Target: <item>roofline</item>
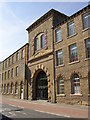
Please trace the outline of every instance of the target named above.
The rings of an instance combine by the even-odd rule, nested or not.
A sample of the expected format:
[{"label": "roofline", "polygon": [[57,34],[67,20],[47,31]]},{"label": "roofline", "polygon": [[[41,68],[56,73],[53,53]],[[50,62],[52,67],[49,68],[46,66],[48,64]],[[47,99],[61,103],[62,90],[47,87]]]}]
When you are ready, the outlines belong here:
[{"label": "roofline", "polygon": [[56,13],[60,15],[61,14],[67,17],[68,17],[68,16],[54,9],[52,9],[50,10],[38,19],[25,30],[29,31],[33,29],[33,28],[41,22],[45,20],[50,17],[51,17],[51,14],[52,16],[55,12]]},{"label": "roofline", "polygon": [[69,17],[67,17],[64,21],[60,23],[55,26],[54,25],[54,29],[60,25],[62,25],[68,21],[68,20],[72,19],[72,18],[77,16],[80,15],[80,14],[88,9],[90,9],[90,5],[87,5],[87,6],[78,11]]},{"label": "roofline", "polygon": [[14,54],[27,45],[29,45],[29,43],[27,43],[25,44],[13,53],[2,61],[3,62]]}]

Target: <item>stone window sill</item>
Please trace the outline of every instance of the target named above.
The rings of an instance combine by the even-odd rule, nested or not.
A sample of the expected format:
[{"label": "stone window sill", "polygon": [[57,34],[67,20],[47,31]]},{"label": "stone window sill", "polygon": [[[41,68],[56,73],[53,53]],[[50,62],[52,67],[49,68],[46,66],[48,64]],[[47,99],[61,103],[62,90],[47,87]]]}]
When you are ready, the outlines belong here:
[{"label": "stone window sill", "polygon": [[77,33],[76,33],[72,35],[67,37],[67,39],[68,39],[77,35]]},{"label": "stone window sill", "polygon": [[90,58],[86,58],[85,61],[90,60]]},{"label": "stone window sill", "polygon": [[86,28],[82,30],[82,32],[86,31],[90,29],[90,27],[88,28]]},{"label": "stone window sill", "polygon": [[79,60],[77,61],[75,61],[67,64],[71,65],[74,64],[81,62]]},{"label": "stone window sill", "polygon": [[54,43],[57,44],[63,41],[63,39],[60,40]]},{"label": "stone window sill", "polygon": [[57,94],[57,97],[65,97],[67,95],[63,94]]},{"label": "stone window sill", "polygon": [[81,94],[70,94],[70,96],[84,96]]},{"label": "stone window sill", "polygon": [[63,64],[61,65],[56,66],[56,68],[62,67],[66,65]]}]

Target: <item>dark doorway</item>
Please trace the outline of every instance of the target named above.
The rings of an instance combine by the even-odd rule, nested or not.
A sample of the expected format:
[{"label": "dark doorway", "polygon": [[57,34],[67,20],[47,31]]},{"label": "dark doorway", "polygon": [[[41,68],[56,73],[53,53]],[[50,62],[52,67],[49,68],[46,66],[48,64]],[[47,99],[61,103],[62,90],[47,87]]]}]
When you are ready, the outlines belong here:
[{"label": "dark doorway", "polygon": [[48,83],[47,78],[45,73],[46,72],[40,71],[37,76],[36,79],[36,99],[39,100],[47,100],[48,98]]}]

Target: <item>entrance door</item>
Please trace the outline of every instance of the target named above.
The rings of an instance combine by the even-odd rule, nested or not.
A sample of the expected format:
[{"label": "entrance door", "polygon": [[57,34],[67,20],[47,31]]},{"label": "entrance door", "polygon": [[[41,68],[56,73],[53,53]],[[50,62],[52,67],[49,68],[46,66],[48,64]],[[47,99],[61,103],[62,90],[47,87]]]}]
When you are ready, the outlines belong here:
[{"label": "entrance door", "polygon": [[38,99],[39,101],[39,99],[43,100],[47,100],[48,98],[48,83],[47,78],[45,72],[41,71],[41,73],[40,71],[36,78],[36,99]]}]

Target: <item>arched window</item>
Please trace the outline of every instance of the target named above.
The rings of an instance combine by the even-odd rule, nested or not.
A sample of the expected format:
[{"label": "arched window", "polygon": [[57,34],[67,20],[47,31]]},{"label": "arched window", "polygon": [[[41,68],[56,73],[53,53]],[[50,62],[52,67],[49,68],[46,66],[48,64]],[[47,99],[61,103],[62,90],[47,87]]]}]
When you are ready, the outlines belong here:
[{"label": "arched window", "polygon": [[15,88],[15,93],[18,94],[18,85],[16,81]]},{"label": "arched window", "polygon": [[35,39],[35,51],[39,50],[39,40],[37,36]]},{"label": "arched window", "polygon": [[13,83],[11,83],[11,94],[13,94]]},{"label": "arched window", "polygon": [[57,93],[60,94],[64,94],[64,81],[62,77],[60,77],[58,78],[57,87],[58,85],[57,89]]},{"label": "arched window", "polygon": [[88,74],[88,92],[90,95],[90,71]]},{"label": "arched window", "polygon": [[76,74],[74,74],[72,78],[72,94],[80,94],[80,80],[78,75]]},{"label": "arched window", "polygon": [[7,93],[9,93],[9,84],[7,84]]},{"label": "arched window", "polygon": [[45,35],[43,33],[41,36],[41,48],[44,48],[45,46]]}]

